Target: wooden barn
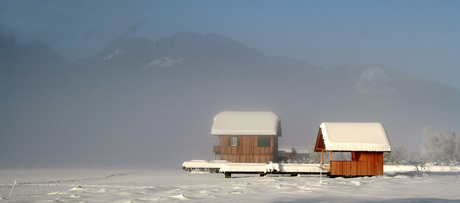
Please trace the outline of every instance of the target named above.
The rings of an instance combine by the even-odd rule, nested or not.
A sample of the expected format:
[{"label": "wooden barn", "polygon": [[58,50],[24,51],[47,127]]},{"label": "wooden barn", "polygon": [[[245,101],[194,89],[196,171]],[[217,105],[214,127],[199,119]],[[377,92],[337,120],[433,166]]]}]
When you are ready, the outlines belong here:
[{"label": "wooden barn", "polygon": [[280,118],[275,114],[271,112],[244,112],[224,111],[215,116],[211,132],[211,135],[218,136],[220,141],[220,146],[214,146],[214,153],[220,156],[220,159],[232,162],[247,163],[265,163],[270,161],[275,162],[277,161],[278,146],[278,139],[281,135],[281,129]]},{"label": "wooden barn", "polygon": [[[330,163],[329,168],[330,172],[329,176],[366,176],[383,175],[383,152],[390,152],[391,150],[390,144],[385,130],[383,124],[379,123],[350,123],[326,122],[321,124],[318,133],[315,148],[315,152],[322,152],[322,165],[324,165],[324,152],[330,152]],[[333,160],[333,153],[349,153],[350,157],[349,160]]]}]

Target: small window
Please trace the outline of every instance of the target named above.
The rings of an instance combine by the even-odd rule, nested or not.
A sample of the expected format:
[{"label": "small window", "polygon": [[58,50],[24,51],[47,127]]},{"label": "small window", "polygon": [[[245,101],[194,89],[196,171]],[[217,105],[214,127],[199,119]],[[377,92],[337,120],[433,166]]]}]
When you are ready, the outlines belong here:
[{"label": "small window", "polygon": [[271,138],[269,137],[258,137],[257,140],[257,146],[260,147],[271,147]]},{"label": "small window", "polygon": [[240,141],[238,137],[229,137],[228,142],[228,146],[238,146],[240,145]]},{"label": "small window", "polygon": [[238,141],[237,137],[232,137],[231,140],[231,146],[238,146]]}]

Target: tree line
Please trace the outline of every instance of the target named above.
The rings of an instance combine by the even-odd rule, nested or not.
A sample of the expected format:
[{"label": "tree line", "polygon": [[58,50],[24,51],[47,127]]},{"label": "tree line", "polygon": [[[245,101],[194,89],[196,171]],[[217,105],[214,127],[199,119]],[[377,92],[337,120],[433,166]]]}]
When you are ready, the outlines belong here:
[{"label": "tree line", "polygon": [[[405,148],[401,143],[395,143],[391,144],[392,151],[384,153],[384,163],[387,165],[411,165],[422,166],[427,164],[444,166],[453,165],[460,165],[460,138],[455,133],[447,131],[443,132],[437,131],[428,126],[422,130],[424,136],[423,141],[420,145],[420,152],[416,152],[408,153]],[[301,155],[295,153],[295,149],[293,149],[293,155],[285,162],[292,163],[321,163],[321,153],[317,153],[313,152]],[[334,153],[333,160],[351,160],[351,153]],[[329,162],[329,153],[325,153],[325,163]]]},{"label": "tree line", "polygon": [[385,164],[395,165],[402,164],[409,164],[416,165],[425,164],[440,165],[444,166],[449,165],[460,165],[460,138],[453,132],[446,131],[442,132],[434,130],[428,126],[423,129],[423,134],[424,136],[423,141],[420,146],[420,152],[412,153],[408,153],[403,145],[399,143],[392,144],[392,149],[391,153],[384,153],[384,160]]}]

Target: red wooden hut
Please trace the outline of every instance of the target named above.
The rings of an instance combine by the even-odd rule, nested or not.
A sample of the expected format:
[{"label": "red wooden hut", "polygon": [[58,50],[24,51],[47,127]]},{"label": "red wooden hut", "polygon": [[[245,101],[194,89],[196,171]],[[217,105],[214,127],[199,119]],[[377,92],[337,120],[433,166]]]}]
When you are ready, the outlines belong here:
[{"label": "red wooden hut", "polygon": [[[330,176],[364,176],[383,175],[383,152],[390,152],[391,150],[390,143],[383,125],[380,123],[348,123],[326,122],[321,124],[319,129],[315,148],[315,152],[322,152],[322,165],[324,165],[324,152],[330,152],[330,163],[329,167],[330,171]],[[333,152],[344,152],[351,153],[351,160],[341,161],[333,160]]]},{"label": "red wooden hut", "polygon": [[214,146],[214,153],[220,156],[221,160],[226,160],[231,162],[250,163],[265,163],[270,161],[275,162],[277,161],[278,146],[278,139],[281,135],[281,128],[279,116],[271,112],[253,112],[231,111],[224,111],[215,116],[211,132],[211,134],[219,137],[220,142],[220,146]]}]

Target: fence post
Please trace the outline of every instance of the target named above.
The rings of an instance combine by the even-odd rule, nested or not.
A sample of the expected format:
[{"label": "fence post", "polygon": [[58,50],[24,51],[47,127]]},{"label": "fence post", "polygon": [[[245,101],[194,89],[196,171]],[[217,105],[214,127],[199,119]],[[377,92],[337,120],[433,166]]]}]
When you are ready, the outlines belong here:
[{"label": "fence post", "polygon": [[9,195],[10,198],[11,196],[15,186],[17,183],[17,181],[15,180]]}]

